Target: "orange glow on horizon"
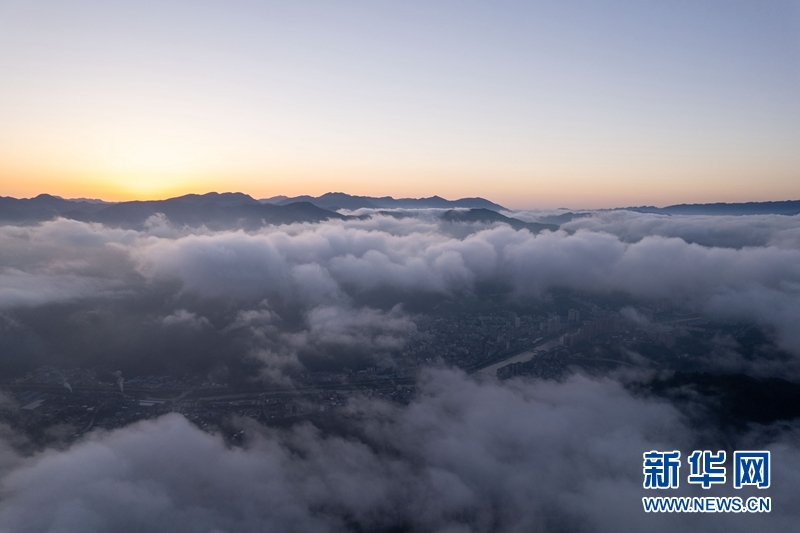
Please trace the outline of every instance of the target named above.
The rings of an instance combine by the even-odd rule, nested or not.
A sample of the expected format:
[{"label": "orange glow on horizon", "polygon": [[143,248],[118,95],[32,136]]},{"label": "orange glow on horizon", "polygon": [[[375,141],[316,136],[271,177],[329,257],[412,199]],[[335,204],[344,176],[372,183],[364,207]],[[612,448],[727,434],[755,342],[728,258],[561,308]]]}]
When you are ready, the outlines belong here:
[{"label": "orange glow on horizon", "polygon": [[70,198],[90,198],[108,201],[159,200],[192,193],[201,194],[208,192],[242,192],[259,199],[280,195],[293,196],[307,195],[318,196],[328,192],[342,192],[360,196],[427,197],[436,195],[449,199],[479,196],[513,209],[565,207],[579,209],[648,205],[663,206],[680,203],[739,202],[800,199],[795,180],[786,179],[783,195],[774,189],[766,191],[759,188],[757,180],[749,178],[745,170],[738,180],[738,186],[727,190],[716,180],[705,179],[700,185],[691,173],[679,179],[642,180],[633,178],[607,177],[597,172],[590,178],[582,178],[566,172],[554,173],[553,179],[540,175],[527,178],[519,176],[499,176],[492,180],[477,174],[465,175],[458,172],[383,172],[380,181],[367,177],[382,174],[377,169],[373,172],[356,171],[349,173],[341,171],[326,175],[308,170],[303,172],[296,169],[270,172],[190,173],[185,174],[124,172],[110,177],[99,172],[56,172],[51,169],[11,169],[0,165],[0,196],[31,197],[44,193]]},{"label": "orange glow on horizon", "polygon": [[687,203],[800,199],[800,109],[795,72],[797,36],[789,7],[766,10],[743,4],[720,15],[692,2],[674,8],[616,6],[590,18],[557,4],[524,3],[518,8],[528,16],[508,17],[508,10],[465,5],[455,17],[451,10],[426,2],[366,9],[289,2],[279,7],[257,1],[228,10],[213,3],[137,4],[116,3],[79,9],[70,3],[15,2],[0,17],[0,65],[5,76],[0,87],[0,196],[31,197],[41,193],[117,201],[165,198],[209,191],[241,191],[254,197],[318,195],[333,191],[370,196],[463,198],[479,196],[512,208],[596,208]]}]

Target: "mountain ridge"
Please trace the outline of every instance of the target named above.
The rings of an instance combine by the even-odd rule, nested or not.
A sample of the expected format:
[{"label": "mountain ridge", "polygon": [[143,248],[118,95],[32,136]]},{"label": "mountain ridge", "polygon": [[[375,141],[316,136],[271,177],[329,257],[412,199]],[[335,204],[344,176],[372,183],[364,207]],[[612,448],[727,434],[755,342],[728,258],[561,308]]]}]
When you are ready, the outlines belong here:
[{"label": "mountain ridge", "polygon": [[800,200],[785,200],[781,201],[746,202],[734,203],[717,202],[713,203],[685,204],[677,204],[660,208],[653,206],[644,206],[615,208],[610,210],[625,210],[646,213],[676,215],[715,215],[720,216],[729,215],[733,216],[756,215],[774,214],[791,216],[800,214]]},{"label": "mountain ridge", "polygon": [[396,199],[390,196],[378,197],[352,195],[340,192],[329,192],[317,197],[305,195],[295,197],[277,196],[260,200],[261,202],[276,205],[285,205],[299,201],[306,201],[325,209],[333,210],[344,209],[350,210],[363,209],[420,208],[439,208],[443,209],[458,208],[489,209],[493,211],[508,210],[503,206],[480,197],[461,198],[456,200],[448,200],[436,195],[425,198],[400,198]]},{"label": "mountain ridge", "polygon": [[[243,193],[189,194],[164,200],[141,200],[112,203],[99,203],[80,200],[69,200],[46,194],[26,199],[0,197],[0,222],[23,224],[38,223],[60,217],[78,221],[99,223],[108,226],[130,229],[144,229],[153,216],[162,215],[176,225],[194,227],[205,226],[212,230],[235,229],[256,230],[264,226],[297,223],[316,223],[333,219],[346,220],[356,218],[368,218],[377,213],[396,215],[403,211],[397,210],[369,213],[358,216],[346,215],[320,207],[299,197],[276,203],[265,203]],[[501,214],[493,209],[460,207],[471,204],[473,199],[451,201],[435,196],[427,199],[395,199],[388,197],[377,200],[394,205],[409,205],[419,209],[421,205],[446,206],[459,205],[442,213],[437,217],[445,223],[504,223],[517,230],[526,229],[535,233],[545,230],[557,231],[558,225],[525,222]],[[329,193],[326,200],[342,202],[351,201],[363,206],[366,197],[354,197],[340,193]],[[498,206],[482,199],[477,200]]]},{"label": "mountain ridge", "polygon": [[163,214],[173,223],[192,226],[206,225],[210,229],[244,228],[253,229],[270,224],[282,224],[300,222],[318,222],[334,218],[341,219],[347,218],[337,213],[322,209],[307,202],[297,202],[280,206],[262,203],[244,193],[208,193],[204,194],[191,194],[164,200],[144,200],[101,204],[83,201],[73,201],[45,194],[33,198],[23,199],[0,197],[0,221],[16,223],[36,223],[60,217],[87,222],[97,222],[106,225],[127,228],[142,228],[149,218],[157,214]]},{"label": "mountain ridge", "polygon": [[[352,216],[339,213],[339,209],[354,210],[366,208],[378,210],[427,209],[442,209],[441,219],[446,222],[460,222],[505,223],[516,229],[526,228],[535,233],[546,229],[553,231],[569,219],[590,215],[586,213],[571,213],[543,218],[535,223],[528,223],[501,214],[502,206],[481,198],[464,198],[457,200],[447,200],[438,196],[426,198],[404,198],[355,196],[342,193],[327,193],[319,197],[304,196],[292,197],[281,196],[260,200],[240,192],[189,194],[163,200],[130,201],[114,203],[83,199],[66,199],[45,193],[32,198],[0,197],[0,222],[23,224],[36,223],[61,217],[76,220],[127,228],[143,228],[150,217],[161,213],[175,224],[196,227],[204,225],[213,230],[237,228],[256,229],[264,226],[305,222],[314,223],[332,219],[346,220]],[[661,208],[650,206],[619,208],[604,211],[622,210],[669,215],[762,215],[767,214],[800,215],[800,200],[762,202],[698,204],[678,204]],[[383,211],[387,214],[401,211]]]}]

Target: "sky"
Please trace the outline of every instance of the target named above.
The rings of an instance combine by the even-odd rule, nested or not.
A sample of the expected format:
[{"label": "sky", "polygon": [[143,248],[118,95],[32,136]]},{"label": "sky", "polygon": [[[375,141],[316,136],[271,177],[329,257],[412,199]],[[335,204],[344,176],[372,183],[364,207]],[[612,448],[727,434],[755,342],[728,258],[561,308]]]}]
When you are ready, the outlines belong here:
[{"label": "sky", "polygon": [[800,199],[800,1],[549,2],[246,2],[156,1],[120,2],[0,0],[0,196],[30,197],[40,193],[119,200],[163,198],[191,192],[240,191],[256,197],[344,192],[363,195],[485,197],[512,208],[597,207],[705,202]]}]

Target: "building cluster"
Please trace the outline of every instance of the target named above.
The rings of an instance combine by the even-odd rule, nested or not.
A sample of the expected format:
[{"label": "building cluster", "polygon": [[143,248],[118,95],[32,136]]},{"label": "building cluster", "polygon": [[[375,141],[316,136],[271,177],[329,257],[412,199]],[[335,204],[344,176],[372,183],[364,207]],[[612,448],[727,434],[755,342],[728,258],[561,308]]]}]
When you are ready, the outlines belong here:
[{"label": "building cluster", "polygon": [[625,321],[620,317],[618,313],[610,313],[606,315],[584,323],[575,331],[567,333],[561,336],[560,340],[561,344],[568,347],[572,347],[589,341],[601,335],[618,331],[625,325]]},{"label": "building cluster", "polygon": [[[154,418],[170,412],[179,412],[202,429],[212,431],[224,429],[234,417],[248,417],[267,424],[338,413],[353,396],[361,396],[395,402],[408,403],[416,390],[412,383],[397,383],[389,379],[372,382],[355,382],[342,389],[330,382],[316,386],[252,392],[241,392],[216,386],[190,386],[185,389],[151,390],[129,387],[124,393],[106,383],[99,382],[93,387],[85,382],[80,389],[70,390],[59,386],[58,380],[51,379],[56,369],[37,369],[35,375],[46,378],[41,383],[17,382],[6,384],[10,388],[7,393],[14,401],[0,405],[0,423],[6,423],[28,435],[34,441],[49,442],[56,438],[67,443],[94,429],[117,429],[141,420]],[[148,377],[130,380],[134,384],[148,383]]]},{"label": "building cluster", "polygon": [[518,315],[515,311],[499,311],[491,314],[475,314],[463,313],[445,317],[439,316],[423,316],[416,319],[418,334],[411,338],[397,360],[400,366],[405,368],[405,375],[412,376],[418,366],[438,360],[464,368],[470,368],[505,353],[526,348],[549,333],[542,331],[541,323],[547,317],[530,315]]},{"label": "building cluster", "polygon": [[528,375],[543,379],[551,379],[560,377],[563,373],[566,367],[565,362],[565,353],[562,351],[552,351],[538,355],[527,361],[508,364],[498,369],[496,374],[498,379],[505,380],[517,376]]},{"label": "building cluster", "polygon": [[82,391],[71,392],[65,389],[52,388],[49,393],[33,389],[12,390],[7,393],[17,404],[16,410],[7,403],[1,413],[5,422],[28,436],[34,442],[45,443],[56,438],[68,441],[79,437],[90,430],[99,428],[109,430],[122,427],[137,421],[156,417],[169,412],[168,406],[161,402],[147,402],[118,392],[96,391],[92,392]]},{"label": "building cluster", "polygon": [[203,429],[217,427],[232,416],[251,418],[263,423],[269,423],[289,421],[293,419],[343,414],[348,402],[355,397],[366,397],[401,403],[409,403],[415,392],[415,387],[411,385],[392,385],[388,383],[380,386],[357,388],[346,390],[308,390],[278,393],[264,393],[240,394],[233,398],[227,397],[189,398],[174,403],[172,410],[180,413]]},{"label": "building cluster", "polygon": [[209,387],[213,385],[208,379],[195,375],[174,376],[168,375],[157,375],[135,376],[129,378],[123,377],[121,372],[94,368],[82,368],[62,369],[47,365],[43,365],[14,380],[14,384],[19,385],[27,384],[40,386],[45,385],[56,387],[62,387],[70,392],[78,388],[95,388],[108,387],[116,389],[122,384],[123,389],[134,390],[184,389],[194,386],[202,386]]},{"label": "building cluster", "polygon": [[550,335],[555,334],[579,323],[580,319],[580,311],[575,309],[569,309],[566,319],[558,314],[552,314],[545,320],[539,323],[539,328],[540,332],[546,335]]},{"label": "building cluster", "polygon": [[402,350],[366,368],[310,372],[293,377],[295,387],[288,390],[267,389],[243,390],[199,376],[144,375],[119,377],[115,369],[62,369],[44,366],[5,384],[16,401],[15,423],[44,436],[48,427],[70,428],[74,438],[94,428],[111,429],[169,412],[178,411],[204,429],[211,429],[234,417],[245,417],[268,423],[322,416],[341,411],[352,396],[357,395],[397,402],[409,402],[414,393],[414,380],[420,367],[440,363],[473,371],[493,366],[527,351],[537,353],[530,360],[503,365],[495,373],[501,379],[522,375],[552,378],[562,375],[569,365],[590,365],[615,364],[625,358],[622,351],[636,352],[662,363],[672,357],[680,359],[689,337],[697,339],[698,346],[714,335],[693,318],[657,309],[635,324],[617,313],[577,300],[580,310],[561,307],[562,313],[523,314],[499,308],[495,312],[422,315],[415,316],[416,330]]}]

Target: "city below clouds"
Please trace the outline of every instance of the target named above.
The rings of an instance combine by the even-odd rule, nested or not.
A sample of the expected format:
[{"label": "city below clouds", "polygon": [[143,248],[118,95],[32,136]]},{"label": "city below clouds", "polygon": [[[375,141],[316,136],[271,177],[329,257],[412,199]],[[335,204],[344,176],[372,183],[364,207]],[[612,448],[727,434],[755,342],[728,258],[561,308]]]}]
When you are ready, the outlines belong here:
[{"label": "city below clouds", "polygon": [[[19,383],[38,368],[62,368],[64,386],[42,397],[45,402],[73,393],[66,376],[72,367],[107,369],[110,395],[123,382],[114,402],[130,402],[140,375],[199,375],[233,389],[307,391],[306,379],[406,365],[419,341],[430,347],[416,367],[414,394],[400,404],[381,394],[352,395],[331,405],[328,423],[314,417],[276,426],[233,416],[222,431],[193,423],[180,410],[149,420],[86,431],[65,422],[34,434],[10,414],[3,426],[0,453],[0,531],[474,531],[746,531],[755,527],[755,517],[716,516],[712,522],[689,514],[646,515],[641,508],[641,453],[654,449],[769,448],[774,456],[773,512],[764,519],[772,530],[790,530],[798,518],[791,496],[800,490],[797,430],[793,420],[728,425],[715,402],[699,392],[645,393],[653,380],[670,379],[670,360],[624,348],[602,372],[581,367],[580,354],[557,356],[578,362],[554,380],[533,376],[502,380],[449,358],[459,339],[439,345],[429,340],[460,315],[483,329],[494,319],[479,307],[490,300],[512,309],[545,309],[564,294],[590,306],[581,313],[609,313],[592,303],[618,301],[619,319],[667,345],[698,333],[680,329],[683,315],[724,328],[706,339],[707,352],[681,354],[680,367],[736,375],[748,380],[797,379],[800,365],[800,215],[684,216],[622,211],[586,212],[552,221],[564,212],[505,212],[507,221],[467,221],[437,209],[363,210],[321,221],[222,229],[176,223],[163,215],[152,215],[137,229],[62,218],[0,227],[0,311],[4,383]],[[751,349],[724,329],[726,323],[762,332],[761,344]],[[500,354],[515,340],[512,322],[486,341]],[[20,412],[19,384],[1,405],[9,413]],[[650,315],[656,307],[680,317],[659,326]],[[519,221],[553,228],[532,232]],[[680,495],[699,493],[687,486]],[[39,406],[26,406],[35,418]]]}]

